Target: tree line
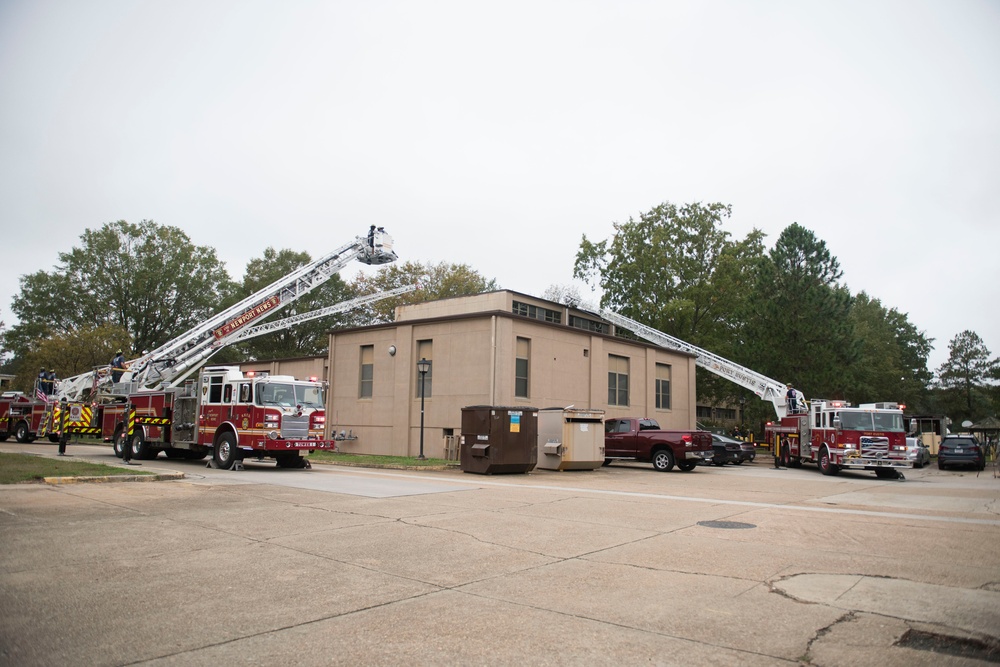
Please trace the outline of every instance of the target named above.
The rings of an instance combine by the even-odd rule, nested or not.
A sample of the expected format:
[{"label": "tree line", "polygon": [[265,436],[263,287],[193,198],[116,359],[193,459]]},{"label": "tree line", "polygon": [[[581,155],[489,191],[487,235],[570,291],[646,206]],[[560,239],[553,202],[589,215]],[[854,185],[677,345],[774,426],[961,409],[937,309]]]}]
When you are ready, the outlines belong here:
[{"label": "tree line", "polygon": [[[838,260],[813,232],[794,222],[783,230],[769,249],[763,233],[756,228],[739,240],[723,229],[732,207],[719,203],[677,205],[667,202],[624,222],[615,222],[612,237],[596,242],[583,235],[574,264],[574,275],[601,292],[601,305],[799,389],[808,398],[846,399],[854,404],[892,401],[905,404],[910,414],[946,414],[957,424],[997,414],[1000,403],[1000,365],[974,331],[962,331],[949,344],[949,359],[932,374],[927,366],[932,341],[902,313],[864,291],[853,295],[844,283]],[[773,418],[773,410],[749,393],[699,367],[697,385],[700,403],[734,405],[744,398],[751,424]]]},{"label": "tree line", "polygon": [[[842,398],[854,403],[892,401],[905,403],[912,414],[946,414],[956,422],[998,414],[1000,365],[974,331],[961,331],[949,344],[949,359],[933,373],[926,367],[932,341],[902,313],[864,291],[853,295],[843,283],[839,262],[816,234],[796,223],[787,226],[768,249],[765,234],[756,228],[739,240],[723,229],[732,207],[720,203],[676,205],[666,201],[635,218],[613,223],[613,235],[599,242],[582,237],[573,267],[574,277],[601,291],[601,305],[800,389],[807,397]],[[22,276],[11,309],[19,321],[8,328],[0,321],[0,369],[16,375],[15,385],[29,389],[40,367],[55,368],[65,378],[107,363],[119,347],[131,358],[151,350],[313,260],[308,252],[269,247],[247,262],[241,280],[232,280],[213,248],[195,245],[181,229],[145,220],[138,223],[112,222],[81,234],[79,245],[59,254],[55,268]],[[391,321],[396,305],[496,290],[500,286],[465,264],[397,262],[345,282],[338,274],[279,313],[278,318],[308,312],[361,296],[419,282],[421,289],[224,348],[212,360],[219,363],[325,354],[329,330]],[[759,422],[772,417],[767,406],[733,384],[700,369],[696,383],[701,404],[734,404],[745,398],[749,418]],[[545,296],[560,299],[558,286],[551,286]]]}]

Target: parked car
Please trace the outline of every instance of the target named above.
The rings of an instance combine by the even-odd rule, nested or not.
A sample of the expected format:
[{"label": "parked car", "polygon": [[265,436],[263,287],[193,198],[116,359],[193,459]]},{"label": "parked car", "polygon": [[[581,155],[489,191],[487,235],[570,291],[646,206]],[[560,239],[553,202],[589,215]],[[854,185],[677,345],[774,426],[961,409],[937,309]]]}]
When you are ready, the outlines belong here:
[{"label": "parked car", "polygon": [[913,468],[921,468],[925,465],[929,465],[931,460],[930,451],[919,438],[909,437],[906,438],[907,454],[907,458],[913,462]]},{"label": "parked car", "polygon": [[713,454],[712,458],[705,461],[705,463],[712,463],[717,466],[723,466],[728,462],[730,463],[739,464],[743,462],[741,451],[741,443],[738,441],[723,435],[712,433],[712,442]]},{"label": "parked car", "polygon": [[741,462],[745,461],[754,462],[756,455],[756,445],[752,442],[740,441],[741,451]]},{"label": "parked car", "polygon": [[972,466],[980,470],[985,469],[985,451],[975,436],[971,435],[964,435],[950,434],[945,436],[940,443],[937,460],[939,469],[943,469],[947,466]]}]

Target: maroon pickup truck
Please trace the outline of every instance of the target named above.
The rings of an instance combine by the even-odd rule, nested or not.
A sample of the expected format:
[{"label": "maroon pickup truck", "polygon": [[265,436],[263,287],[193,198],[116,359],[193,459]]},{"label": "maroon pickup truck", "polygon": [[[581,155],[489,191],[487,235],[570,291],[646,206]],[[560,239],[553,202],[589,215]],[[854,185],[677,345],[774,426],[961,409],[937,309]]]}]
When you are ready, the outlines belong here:
[{"label": "maroon pickup truck", "polygon": [[682,471],[692,471],[698,463],[713,460],[712,438],[710,433],[703,431],[660,430],[659,424],[653,419],[622,418],[605,420],[605,464],[616,459],[625,459],[652,463],[655,470],[668,473],[675,465]]}]

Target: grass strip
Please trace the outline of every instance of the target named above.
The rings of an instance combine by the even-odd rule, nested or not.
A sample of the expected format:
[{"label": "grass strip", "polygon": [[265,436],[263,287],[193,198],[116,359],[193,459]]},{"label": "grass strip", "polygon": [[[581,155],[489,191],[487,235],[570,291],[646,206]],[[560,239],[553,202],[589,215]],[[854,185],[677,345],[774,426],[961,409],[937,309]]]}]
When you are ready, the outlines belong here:
[{"label": "grass strip", "polygon": [[144,475],[153,474],[144,471],[62,458],[55,458],[31,454],[9,453],[0,453],[0,484],[14,484],[28,482],[39,482],[48,477],[108,476],[135,475],[140,474]]}]

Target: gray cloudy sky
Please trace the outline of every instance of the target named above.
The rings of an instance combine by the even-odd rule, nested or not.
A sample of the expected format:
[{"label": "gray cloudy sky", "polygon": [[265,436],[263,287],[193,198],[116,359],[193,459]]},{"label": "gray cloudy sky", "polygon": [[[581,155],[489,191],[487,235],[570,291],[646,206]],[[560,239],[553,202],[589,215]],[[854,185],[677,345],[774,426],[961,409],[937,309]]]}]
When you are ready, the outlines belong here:
[{"label": "gray cloudy sky", "polygon": [[613,226],[664,202],[728,202],[734,209],[726,228],[737,238],[760,227],[770,248],[785,226],[797,221],[823,239],[841,263],[847,285],[903,312],[934,341],[931,369],[946,359],[948,341],[965,328],[980,334],[995,357],[1000,351],[1000,4],[994,0],[684,1],[421,1],[89,0],[0,0],[0,319],[11,322],[10,302],[22,275],[53,267],[86,230],[114,220],[150,220],[184,229],[195,244],[215,247],[235,279],[268,245],[322,254],[381,224],[393,235],[402,260],[465,263],[508,288],[540,296],[551,284],[569,284],[580,237],[608,238]]}]

